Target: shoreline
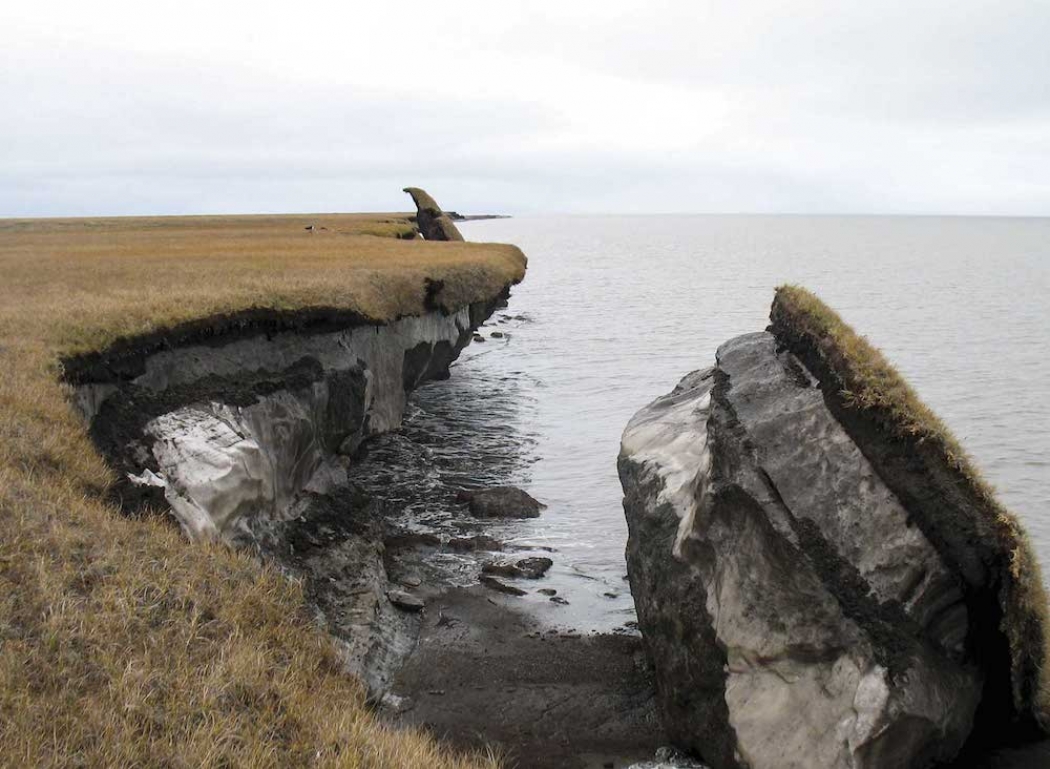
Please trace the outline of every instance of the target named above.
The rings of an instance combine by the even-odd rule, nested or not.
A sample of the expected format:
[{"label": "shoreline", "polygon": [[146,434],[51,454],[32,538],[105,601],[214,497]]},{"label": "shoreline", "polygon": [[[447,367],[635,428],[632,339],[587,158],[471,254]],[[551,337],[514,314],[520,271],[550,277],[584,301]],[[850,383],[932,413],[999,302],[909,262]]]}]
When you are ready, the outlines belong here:
[{"label": "shoreline", "polygon": [[494,748],[512,767],[586,769],[593,767],[622,767],[649,759],[666,741],[657,710],[652,677],[640,636],[609,633],[582,634],[549,628],[512,603],[514,599],[479,586],[444,590],[428,600],[417,647],[393,680],[392,698],[387,700],[386,717],[399,725],[425,728],[436,737],[461,750]]}]

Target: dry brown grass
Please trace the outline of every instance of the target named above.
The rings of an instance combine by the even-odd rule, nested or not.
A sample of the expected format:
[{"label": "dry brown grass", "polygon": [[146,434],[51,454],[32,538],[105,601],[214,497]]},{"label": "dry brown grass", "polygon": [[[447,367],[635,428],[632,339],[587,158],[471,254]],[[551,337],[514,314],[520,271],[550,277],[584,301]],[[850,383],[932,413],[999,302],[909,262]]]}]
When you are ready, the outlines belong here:
[{"label": "dry brown grass", "polygon": [[796,285],[778,286],[771,315],[775,325],[815,351],[837,379],[844,406],[875,415],[879,424],[892,431],[899,440],[931,449],[956,474],[963,493],[976,503],[971,508],[984,519],[981,523],[991,532],[998,550],[1008,555],[1010,576],[999,597],[1004,612],[1003,629],[1009,639],[1015,672],[1035,669],[1037,679],[1031,705],[1044,728],[1050,727],[1050,616],[1050,609],[1040,569],[1031,541],[1017,518],[998,501],[992,487],[988,484],[951,431],[919,397],[879,350],[858,334],[814,294]]},{"label": "dry brown grass", "polygon": [[[411,228],[406,216],[319,216],[0,221],[0,716],[0,766],[246,766],[455,767],[493,764],[485,757],[454,757],[417,732],[393,732],[370,717],[358,684],[345,674],[331,642],[306,613],[300,587],[243,554],[218,546],[190,545],[161,520],[126,520],[104,501],[111,472],[93,449],[60,381],[59,356],[101,349],[120,338],[163,330],[194,319],[260,307],[290,310],[320,306],[354,310],[381,321],[423,309],[425,276],[446,281],[440,299],[451,308],[492,294],[524,274],[524,258],[514,247],[385,239]],[[310,224],[329,228],[312,235],[302,229]]]}]

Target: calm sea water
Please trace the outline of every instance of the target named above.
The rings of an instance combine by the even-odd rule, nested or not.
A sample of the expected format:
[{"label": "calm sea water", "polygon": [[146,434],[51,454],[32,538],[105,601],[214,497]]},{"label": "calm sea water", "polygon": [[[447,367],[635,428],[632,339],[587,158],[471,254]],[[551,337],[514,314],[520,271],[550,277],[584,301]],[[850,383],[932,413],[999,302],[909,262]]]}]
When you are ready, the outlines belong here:
[{"label": "calm sea water", "polygon": [[[711,365],[718,345],[738,334],[764,329],[775,285],[793,281],[814,290],[888,355],[928,403],[944,418],[1031,532],[1045,564],[1050,559],[1050,219],[746,216],[522,217],[462,224],[467,239],[517,243],[529,257],[528,276],[514,291],[509,307],[481,330],[488,340],[470,345],[447,381],[424,386],[416,395],[405,432],[376,445],[377,459],[399,451],[403,462],[414,462],[425,493],[408,502],[406,515],[423,524],[448,522],[450,487],[515,482],[549,506],[539,520],[508,524],[495,533],[519,548],[553,548],[554,569],[544,585],[555,587],[570,605],[555,605],[539,594],[524,599],[554,623],[588,629],[616,626],[634,617],[623,566],[626,535],[616,463],[620,433],[635,410],[671,388],[686,372]],[[464,579],[472,578],[470,565],[462,565]]]}]

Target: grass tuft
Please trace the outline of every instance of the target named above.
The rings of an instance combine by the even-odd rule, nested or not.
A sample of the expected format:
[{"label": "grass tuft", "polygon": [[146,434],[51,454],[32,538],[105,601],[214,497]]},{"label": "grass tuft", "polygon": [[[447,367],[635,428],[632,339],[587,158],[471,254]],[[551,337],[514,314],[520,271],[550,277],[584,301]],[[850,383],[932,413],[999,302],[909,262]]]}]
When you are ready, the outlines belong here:
[{"label": "grass tuft", "polygon": [[397,240],[413,226],[404,214],[50,220],[0,220],[0,534],[0,765],[439,767],[494,766],[491,756],[455,756],[421,733],[385,728],[369,714],[360,685],[346,673],[335,645],[305,610],[301,587],[245,554],[217,545],[191,545],[161,519],[128,520],[105,500],[112,476],[70,405],[71,390],[59,382],[61,357],[103,350],[117,341],[177,328],[182,323],[255,309],[306,310],[317,307],[348,309],[380,322],[424,311],[426,277],[444,284],[437,301],[448,310],[491,296],[524,275],[524,256],[511,246]]},{"label": "grass tuft", "polygon": [[407,187],[402,190],[409,194],[412,198],[418,209],[425,211],[434,216],[440,216],[443,212],[432,196],[423,189],[415,187]]}]

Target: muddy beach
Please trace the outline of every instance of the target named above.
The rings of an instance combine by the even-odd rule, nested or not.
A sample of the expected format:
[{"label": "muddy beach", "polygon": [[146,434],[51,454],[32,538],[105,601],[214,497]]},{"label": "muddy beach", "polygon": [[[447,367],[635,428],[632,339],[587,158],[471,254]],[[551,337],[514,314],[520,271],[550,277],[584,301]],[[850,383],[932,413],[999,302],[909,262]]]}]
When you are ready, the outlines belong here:
[{"label": "muddy beach", "polygon": [[393,681],[386,716],[398,723],[426,728],[438,738],[460,748],[496,750],[510,767],[620,767],[651,757],[663,743],[649,669],[640,637],[626,633],[582,634],[547,628],[513,605],[515,600],[480,587],[451,589],[429,600],[416,647]]}]

